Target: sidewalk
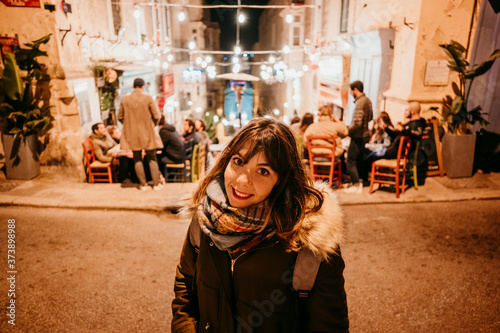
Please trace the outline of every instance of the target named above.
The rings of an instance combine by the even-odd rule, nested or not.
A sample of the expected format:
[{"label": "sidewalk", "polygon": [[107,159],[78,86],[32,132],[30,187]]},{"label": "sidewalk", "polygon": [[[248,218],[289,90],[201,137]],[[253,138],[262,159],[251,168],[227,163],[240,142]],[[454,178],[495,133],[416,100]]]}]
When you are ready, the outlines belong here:
[{"label": "sidewalk", "polygon": [[[5,179],[4,173],[0,171],[0,206],[26,206],[83,209],[138,210],[158,212],[174,212],[181,207],[181,199],[190,194],[196,184],[190,183],[168,183],[158,192],[152,190],[140,191],[135,188],[121,188],[120,184],[87,184],[79,177],[61,168],[42,167],[42,172],[40,176],[32,180],[26,181]],[[341,204],[345,206],[351,205],[394,203],[429,202],[438,202],[489,199],[500,199],[500,173],[484,174],[480,171],[470,178],[452,179],[445,177],[428,177],[423,186],[419,186],[418,191],[411,187],[397,199],[394,193],[383,190],[375,190],[373,194],[368,194],[368,188],[364,188],[362,194],[354,194],[346,193],[342,190],[335,190]]]}]

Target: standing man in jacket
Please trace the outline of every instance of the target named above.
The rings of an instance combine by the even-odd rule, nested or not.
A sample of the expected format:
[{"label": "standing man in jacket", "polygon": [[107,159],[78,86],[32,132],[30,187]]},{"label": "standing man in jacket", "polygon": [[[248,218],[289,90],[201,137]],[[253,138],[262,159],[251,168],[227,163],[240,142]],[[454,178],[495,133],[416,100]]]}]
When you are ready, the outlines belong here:
[{"label": "standing man in jacket", "polygon": [[140,190],[147,190],[147,185],[142,156],[142,151],[145,150],[148,161],[153,183],[153,189],[158,190],[160,187],[160,177],[158,164],[156,158],[156,150],[164,148],[161,139],[155,130],[155,126],[158,122],[160,118],[160,114],[157,109],[152,97],[144,94],[144,80],[140,78],[136,78],[133,85],[134,89],[131,94],[123,97],[120,104],[118,116],[118,120],[123,123],[123,129],[120,141],[121,149],[133,151],[134,167],[138,178],[140,182]]},{"label": "standing man in jacket", "polygon": [[347,152],[347,159],[346,166],[352,182],[353,186],[347,189],[346,192],[357,193],[362,193],[363,184],[359,176],[362,170],[360,170],[363,166],[363,162],[362,160],[365,144],[369,142],[370,136],[370,132],[367,124],[372,120],[373,116],[372,105],[371,101],[365,96],[363,83],[360,81],[356,81],[350,84],[350,89],[356,105],[352,120],[351,126],[349,128],[349,136],[352,138]]}]

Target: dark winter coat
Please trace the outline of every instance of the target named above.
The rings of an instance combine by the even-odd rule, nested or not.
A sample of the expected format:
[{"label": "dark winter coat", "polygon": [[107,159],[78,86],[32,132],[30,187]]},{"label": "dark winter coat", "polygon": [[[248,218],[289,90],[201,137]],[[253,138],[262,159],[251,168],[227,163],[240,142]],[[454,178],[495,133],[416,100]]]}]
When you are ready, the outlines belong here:
[{"label": "dark winter coat", "polygon": [[174,126],[169,124],[165,124],[160,128],[159,133],[163,143],[162,155],[166,157],[174,163],[182,163],[184,156],[184,142],[180,134],[176,130]]},{"label": "dark winter coat", "polygon": [[[297,252],[287,252],[284,242],[276,237],[264,243],[236,258],[232,259],[227,251],[220,251],[206,234],[200,231],[201,238],[199,250],[194,246],[190,240],[188,231],[177,270],[174,290],[176,295],[172,305],[173,313],[172,332],[288,332],[348,332],[348,317],[343,275],[344,264],[339,248],[344,227],[341,213],[333,194],[325,194],[325,203],[320,211],[307,216],[297,239],[313,252],[321,256],[328,256],[330,260],[321,262],[314,286],[307,297],[305,308],[299,305],[298,293],[292,288],[292,279]],[[199,228],[196,214],[189,228]],[[300,329],[301,325],[305,325],[306,329]]]},{"label": "dark winter coat", "polygon": [[370,139],[370,132],[368,126],[373,117],[372,104],[368,97],[367,98],[363,92],[359,97],[355,99],[356,106],[353,114],[351,126],[349,129],[349,136],[353,139]]}]

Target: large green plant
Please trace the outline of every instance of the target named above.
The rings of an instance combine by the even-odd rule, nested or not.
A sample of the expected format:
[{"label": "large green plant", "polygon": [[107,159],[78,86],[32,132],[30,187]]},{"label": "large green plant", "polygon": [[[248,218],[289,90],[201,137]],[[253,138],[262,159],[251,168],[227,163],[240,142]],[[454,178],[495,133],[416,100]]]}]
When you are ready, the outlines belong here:
[{"label": "large green plant", "polygon": [[[29,48],[21,48],[15,55],[7,51],[4,60],[4,68],[2,80],[3,88],[0,93],[2,100],[0,107],[0,126],[3,134],[14,136],[14,141],[13,148],[10,155],[11,159],[16,157],[17,161],[14,163],[19,163],[18,151],[22,139],[34,134],[40,137],[45,135],[52,126],[53,117],[50,112],[49,99],[43,92],[42,86],[48,87],[48,82],[50,78],[46,72],[46,67],[38,63],[36,58],[40,56],[48,56],[45,51],[40,50],[40,46],[47,43],[50,39],[51,34],[35,41],[24,44]],[[25,76],[21,76],[21,70],[25,72]]]},{"label": "large green plant", "polygon": [[467,106],[472,84],[475,78],[486,73],[490,69],[494,62],[500,55],[500,49],[496,49],[485,61],[472,68],[466,58],[467,49],[456,41],[451,40],[449,44],[441,44],[440,46],[449,58],[448,66],[452,71],[457,72],[459,79],[459,86],[453,81],[452,86],[455,96],[454,98],[448,95],[443,99],[443,121],[447,126],[450,133],[457,134],[467,133],[473,125],[478,122],[483,126],[487,125],[488,121],[483,118],[483,114],[481,106],[476,106],[468,111]]}]

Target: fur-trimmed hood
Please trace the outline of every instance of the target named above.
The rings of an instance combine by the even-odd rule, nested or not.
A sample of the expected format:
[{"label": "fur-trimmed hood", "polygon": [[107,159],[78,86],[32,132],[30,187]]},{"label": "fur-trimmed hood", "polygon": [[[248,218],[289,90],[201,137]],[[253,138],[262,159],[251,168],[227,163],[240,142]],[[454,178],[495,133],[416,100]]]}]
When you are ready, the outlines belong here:
[{"label": "fur-trimmed hood", "polygon": [[[344,221],[344,215],[338,203],[336,195],[333,191],[326,183],[320,182],[315,182],[314,187],[322,192],[324,199],[323,205],[319,211],[312,213],[307,213],[302,221],[301,226],[297,231],[295,236],[293,242],[297,249],[304,248],[311,250],[314,254],[326,259],[332,254],[338,252],[339,248],[345,240],[346,229]],[[181,217],[187,218],[191,218],[196,211],[198,206],[193,204],[191,196],[183,199],[184,205],[180,212]]]},{"label": "fur-trimmed hood", "polygon": [[338,247],[344,243],[346,230],[343,213],[337,201],[336,194],[325,183],[315,182],[315,187],[323,193],[324,201],[320,210],[316,212],[306,214],[303,221],[301,227],[297,232],[295,241],[303,247],[307,248],[315,254],[327,259],[332,254],[338,252]]}]

